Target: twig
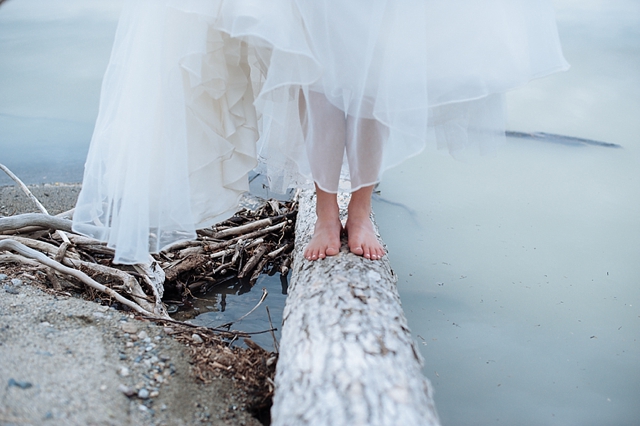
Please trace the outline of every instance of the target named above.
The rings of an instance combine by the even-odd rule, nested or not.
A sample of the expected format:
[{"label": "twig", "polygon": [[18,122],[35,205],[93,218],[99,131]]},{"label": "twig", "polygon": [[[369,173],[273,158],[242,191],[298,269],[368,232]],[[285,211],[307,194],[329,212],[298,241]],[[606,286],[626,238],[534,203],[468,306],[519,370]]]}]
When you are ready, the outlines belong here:
[{"label": "twig", "polygon": [[65,266],[49,258],[45,255],[35,250],[29,248],[12,240],[2,240],[0,243],[0,250],[12,250],[22,255],[35,260],[64,274],[69,275],[79,280],[90,287],[107,294],[115,299],[115,300],[141,314],[157,318],[150,312],[142,308],[140,305],[125,298],[113,290],[97,282],[84,273],[80,271]]},{"label": "twig", "polygon": [[268,294],[267,288],[263,288],[262,291],[262,296],[254,308],[253,308],[247,313],[241,317],[234,321],[223,324],[218,327],[219,328],[225,327],[227,328],[234,324],[235,322],[239,322],[241,321],[248,316],[253,312],[263,303],[266,298]]},{"label": "twig", "polygon": [[[279,346],[275,335],[275,331],[271,331],[271,334],[273,339],[275,352],[278,354],[279,352]],[[274,330],[274,327],[272,321],[270,314],[270,311],[268,306],[266,306],[266,309],[268,317],[269,322],[271,329]]]}]

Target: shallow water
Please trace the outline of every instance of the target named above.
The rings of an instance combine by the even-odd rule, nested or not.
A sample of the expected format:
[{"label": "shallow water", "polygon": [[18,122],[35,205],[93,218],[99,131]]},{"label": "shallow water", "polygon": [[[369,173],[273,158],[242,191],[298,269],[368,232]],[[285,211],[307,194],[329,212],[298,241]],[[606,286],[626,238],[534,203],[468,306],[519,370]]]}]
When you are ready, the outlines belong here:
[{"label": "shallow water", "polygon": [[[445,425],[636,425],[640,416],[640,349],[637,341],[640,334],[640,169],[640,2],[633,0],[557,0],[558,20],[565,53],[573,68],[569,72],[538,81],[510,95],[510,129],[521,131],[542,131],[621,144],[623,149],[565,145],[512,138],[496,158],[465,164],[430,150],[387,173],[380,188],[383,199],[403,204],[411,210],[381,201],[375,203],[378,221],[389,250],[407,317],[425,360],[424,372],[435,386],[437,407]],[[98,106],[99,90],[122,0],[8,0],[0,9],[0,159],[29,183],[81,180],[82,168]],[[237,319],[253,307],[263,286],[268,288],[273,323],[281,322],[275,296],[282,298],[280,280],[271,278],[241,296],[227,296],[226,317],[221,317],[221,295],[195,303],[213,312],[202,318],[212,324]],[[263,320],[248,316],[237,329],[268,329],[264,308],[258,308]],[[11,183],[0,175],[0,185]],[[269,347],[270,335],[261,343]]]},{"label": "shallow water", "polygon": [[404,204],[408,209],[377,201],[374,209],[399,281],[399,289],[409,323],[425,359],[424,371],[434,385],[436,403],[444,425],[518,424],[523,425],[637,425],[640,418],[640,220],[640,3],[633,1],[587,2],[557,1],[559,29],[571,71],[536,82],[510,94],[510,129],[525,131],[542,131],[621,144],[621,149],[586,146],[571,146],[512,138],[496,157],[465,165],[430,150],[386,174],[380,188],[382,198]]}]

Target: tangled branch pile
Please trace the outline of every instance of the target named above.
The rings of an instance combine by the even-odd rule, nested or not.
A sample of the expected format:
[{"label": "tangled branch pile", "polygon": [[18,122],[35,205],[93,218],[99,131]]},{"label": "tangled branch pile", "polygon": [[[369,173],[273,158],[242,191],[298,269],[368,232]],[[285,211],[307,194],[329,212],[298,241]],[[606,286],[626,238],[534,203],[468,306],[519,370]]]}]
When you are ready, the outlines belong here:
[{"label": "tangled branch pile", "polygon": [[271,273],[279,272],[286,276],[290,265],[294,239],[295,219],[297,212],[297,201],[282,202],[275,200],[269,200],[256,210],[242,209],[231,218],[211,228],[198,231],[198,240],[176,245],[156,256],[166,275],[167,288],[176,290],[185,298],[197,291],[204,292],[232,277],[247,280],[252,286],[262,271],[267,270]]}]

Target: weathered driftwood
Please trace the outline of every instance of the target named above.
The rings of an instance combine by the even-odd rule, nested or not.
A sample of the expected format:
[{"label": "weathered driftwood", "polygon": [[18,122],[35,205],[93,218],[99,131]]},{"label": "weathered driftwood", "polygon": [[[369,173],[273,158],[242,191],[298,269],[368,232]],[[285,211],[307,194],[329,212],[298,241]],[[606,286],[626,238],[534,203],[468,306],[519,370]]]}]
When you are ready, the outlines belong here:
[{"label": "weathered driftwood", "polygon": [[17,230],[27,227],[35,226],[59,230],[68,232],[72,232],[72,221],[44,214],[32,213],[18,215],[0,218],[0,231]]},{"label": "weathered driftwood", "polygon": [[[26,185],[10,170],[2,164],[0,164],[0,169],[4,171],[22,190],[34,203],[40,212],[46,215],[49,215],[48,211],[32,193]],[[69,240],[65,233],[60,230],[55,231],[65,243],[69,244]]]},{"label": "weathered driftwood", "polygon": [[107,294],[122,304],[132,309],[137,312],[148,316],[155,317],[154,314],[144,309],[138,304],[127,299],[122,296],[115,291],[97,282],[81,271],[63,265],[51,259],[44,254],[32,249],[12,240],[0,240],[0,250],[10,250],[16,252],[21,255],[34,260],[59,272],[74,277],[90,287]]},{"label": "weathered driftwood", "polygon": [[396,288],[396,278],[386,257],[378,261],[367,260],[349,253],[344,243],[340,255],[313,262],[304,259],[303,250],[311,237],[315,220],[315,198],[311,192],[305,190],[300,197],[292,275],[285,308],[279,358],[275,381],[276,387],[272,410],[272,425],[345,425],[439,425],[432,397],[430,385],[421,372],[421,358],[409,331]]}]

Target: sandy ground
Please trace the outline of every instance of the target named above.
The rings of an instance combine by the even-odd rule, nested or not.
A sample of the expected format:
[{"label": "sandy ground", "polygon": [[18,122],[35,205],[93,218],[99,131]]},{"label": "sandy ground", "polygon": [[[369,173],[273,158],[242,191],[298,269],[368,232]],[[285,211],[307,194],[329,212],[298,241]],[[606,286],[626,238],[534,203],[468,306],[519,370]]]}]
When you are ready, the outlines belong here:
[{"label": "sandy ground", "polygon": [[[135,320],[131,314],[78,298],[50,294],[36,287],[37,272],[0,265],[0,425],[260,425],[258,421],[249,414],[246,407],[248,397],[229,377],[220,377],[206,385],[198,382],[190,373],[189,357],[184,346],[169,335],[170,331],[154,324]],[[46,184],[30,187],[52,215],[72,208],[79,191],[79,185]],[[0,216],[36,211],[30,200],[14,187],[0,187]]]}]

